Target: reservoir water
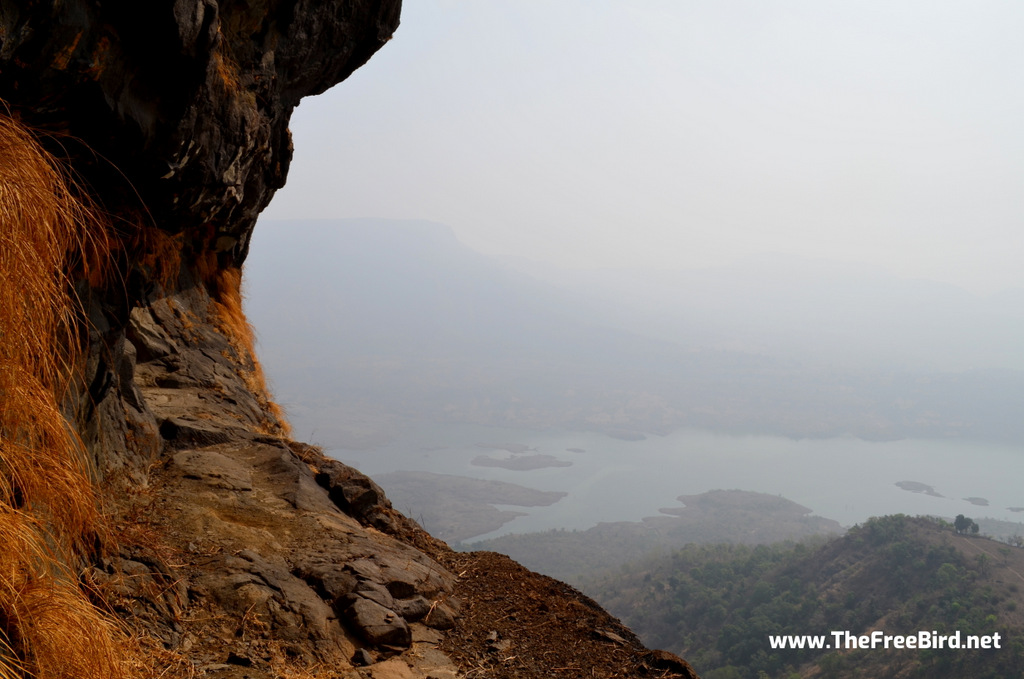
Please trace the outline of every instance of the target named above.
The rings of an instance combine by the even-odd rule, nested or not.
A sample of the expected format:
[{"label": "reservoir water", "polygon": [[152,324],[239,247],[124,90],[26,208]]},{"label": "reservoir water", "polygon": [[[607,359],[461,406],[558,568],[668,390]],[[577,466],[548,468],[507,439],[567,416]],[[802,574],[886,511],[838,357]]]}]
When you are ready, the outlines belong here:
[{"label": "reservoir water", "polygon": [[[425,471],[504,481],[542,490],[566,491],[569,495],[549,507],[514,508],[527,513],[492,533],[474,539],[557,528],[584,529],[602,521],[634,521],[657,514],[660,508],[681,506],[676,497],[720,489],[739,489],[779,495],[810,508],[815,513],[849,526],[876,515],[896,513],[981,517],[1021,522],[1024,512],[1011,512],[1010,507],[1024,507],[1024,447],[958,440],[906,440],[881,442],[847,438],[795,440],[776,436],[719,434],[690,428],[637,441],[620,440],[597,432],[547,431],[446,424],[413,424],[385,445],[371,451],[333,450],[329,453],[372,476],[393,470]],[[513,454],[496,447],[527,448],[521,455],[551,455],[572,465],[520,471],[471,464],[479,455],[505,459]],[[942,497],[906,491],[894,484],[905,480],[926,484]],[[989,506],[980,506],[964,498],[983,498]]]}]

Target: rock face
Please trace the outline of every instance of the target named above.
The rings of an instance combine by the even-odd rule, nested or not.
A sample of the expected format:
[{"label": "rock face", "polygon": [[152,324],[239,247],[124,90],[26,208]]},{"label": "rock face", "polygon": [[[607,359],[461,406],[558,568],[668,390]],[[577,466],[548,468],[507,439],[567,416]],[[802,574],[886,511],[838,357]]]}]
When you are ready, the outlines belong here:
[{"label": "rock face", "polygon": [[61,140],[71,153],[73,164],[90,184],[101,187],[103,203],[117,211],[128,206],[149,214],[157,227],[172,233],[203,230],[204,245],[228,252],[240,266],[255,219],[284,181],[292,153],[287,121],[302,96],[318,94],[347,77],[390,39],[398,24],[401,0],[257,0],[253,2],[206,0],[154,0],[146,3],[123,0],[10,0],[0,6],[0,96],[31,126],[72,136]]},{"label": "rock face", "polygon": [[[109,663],[135,676],[193,677],[457,677],[490,665],[494,676],[547,677],[552,668],[546,636],[531,640],[530,630],[557,627],[560,664],[575,647],[586,676],[694,676],[682,662],[658,662],[617,622],[573,591],[522,570],[503,567],[501,582],[463,560],[394,509],[378,485],[364,475],[287,436],[287,425],[267,395],[241,306],[240,269],[256,217],[284,181],[291,154],[287,120],[301,97],[322,91],[347,77],[388,40],[398,24],[400,1],[366,0],[5,0],[0,7],[0,96],[12,117],[36,130],[41,142],[78,181],[77,198],[99,208],[89,251],[63,253],[71,260],[93,262],[59,284],[75,288],[81,322],[81,356],[73,361],[72,389],[58,395],[75,442],[91,456],[88,473],[104,510],[105,528],[71,541],[78,552],[53,568],[78,575],[78,606],[90,607],[86,594],[118,617],[131,638],[120,640],[128,659]],[[32,666],[33,653],[22,638],[0,590],[0,674],[22,661],[39,676],[87,676],[71,666]],[[15,471],[4,469],[0,529],[12,510],[36,510],[18,491]],[[516,659],[489,655],[488,632],[497,630],[522,647]],[[78,630],[60,641],[89,655],[93,638]],[[0,191],[0,220],[8,215],[7,192]],[[8,639],[20,660],[7,661]],[[0,421],[0,443],[11,438]]]}]

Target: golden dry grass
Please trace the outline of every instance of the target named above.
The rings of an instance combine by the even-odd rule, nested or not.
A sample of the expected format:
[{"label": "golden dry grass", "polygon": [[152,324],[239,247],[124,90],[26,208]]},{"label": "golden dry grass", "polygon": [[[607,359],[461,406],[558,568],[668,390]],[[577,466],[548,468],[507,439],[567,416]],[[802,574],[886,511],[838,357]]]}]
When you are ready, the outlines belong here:
[{"label": "golden dry grass", "polygon": [[[181,267],[184,233],[171,235],[154,226],[135,226],[126,241],[126,246],[130,249],[133,262],[140,266],[149,278],[165,290],[176,287]],[[139,224],[145,223],[140,219]]]},{"label": "golden dry grass", "polygon": [[0,546],[0,678],[30,676],[40,679],[82,677],[111,678],[124,676],[120,641],[111,623],[89,602],[69,565],[91,548],[102,528],[84,449],[60,408],[73,382],[78,357],[80,312],[72,291],[71,277],[88,280],[103,277],[96,263],[104,260],[109,243],[101,223],[72,190],[73,185],[22,126],[0,115]]},{"label": "golden dry grass", "polygon": [[254,345],[255,339],[254,332],[243,311],[242,278],[241,269],[234,267],[216,269],[211,275],[210,288],[218,326],[229,340],[239,359],[240,365],[240,374],[247,387],[257,398],[260,404],[270,417],[265,424],[268,433],[290,436],[290,429],[283,411],[278,404],[271,399],[262,367],[257,358]]}]

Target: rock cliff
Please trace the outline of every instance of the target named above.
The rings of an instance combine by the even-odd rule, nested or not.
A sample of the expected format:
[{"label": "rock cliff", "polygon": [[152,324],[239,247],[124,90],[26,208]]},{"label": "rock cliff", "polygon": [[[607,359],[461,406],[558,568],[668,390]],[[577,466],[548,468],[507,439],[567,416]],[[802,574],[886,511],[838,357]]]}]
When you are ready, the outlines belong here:
[{"label": "rock cliff", "polygon": [[256,217],[284,182],[290,158],[288,119],[299,99],[341,82],[389,39],[398,26],[400,2],[387,0],[153,0],[6,0],[0,8],[0,96],[7,110],[0,128],[0,214],[3,243],[0,270],[0,532],[14,549],[0,560],[0,677],[14,676],[403,677],[695,676],[686,664],[668,653],[647,651],[629,631],[578,592],[494,554],[456,554],[393,509],[374,481],[288,436],[287,425],[266,392],[241,305],[240,272]]}]

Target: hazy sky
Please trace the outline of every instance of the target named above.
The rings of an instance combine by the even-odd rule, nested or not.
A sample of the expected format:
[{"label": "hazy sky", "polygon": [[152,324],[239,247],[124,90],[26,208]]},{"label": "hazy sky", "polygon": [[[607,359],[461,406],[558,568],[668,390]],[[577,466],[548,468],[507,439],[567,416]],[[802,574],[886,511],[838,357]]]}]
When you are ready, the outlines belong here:
[{"label": "hazy sky", "polygon": [[267,211],[267,217],[390,217],[430,219],[450,225],[465,243],[486,253],[519,255],[572,266],[697,266],[723,264],[762,251],[876,264],[898,274],[957,283],[981,292],[1024,283],[1024,47],[1024,3],[975,1],[802,1],[406,0],[399,32],[366,67],[325,95],[303,101],[292,122],[296,154],[288,183]]}]

